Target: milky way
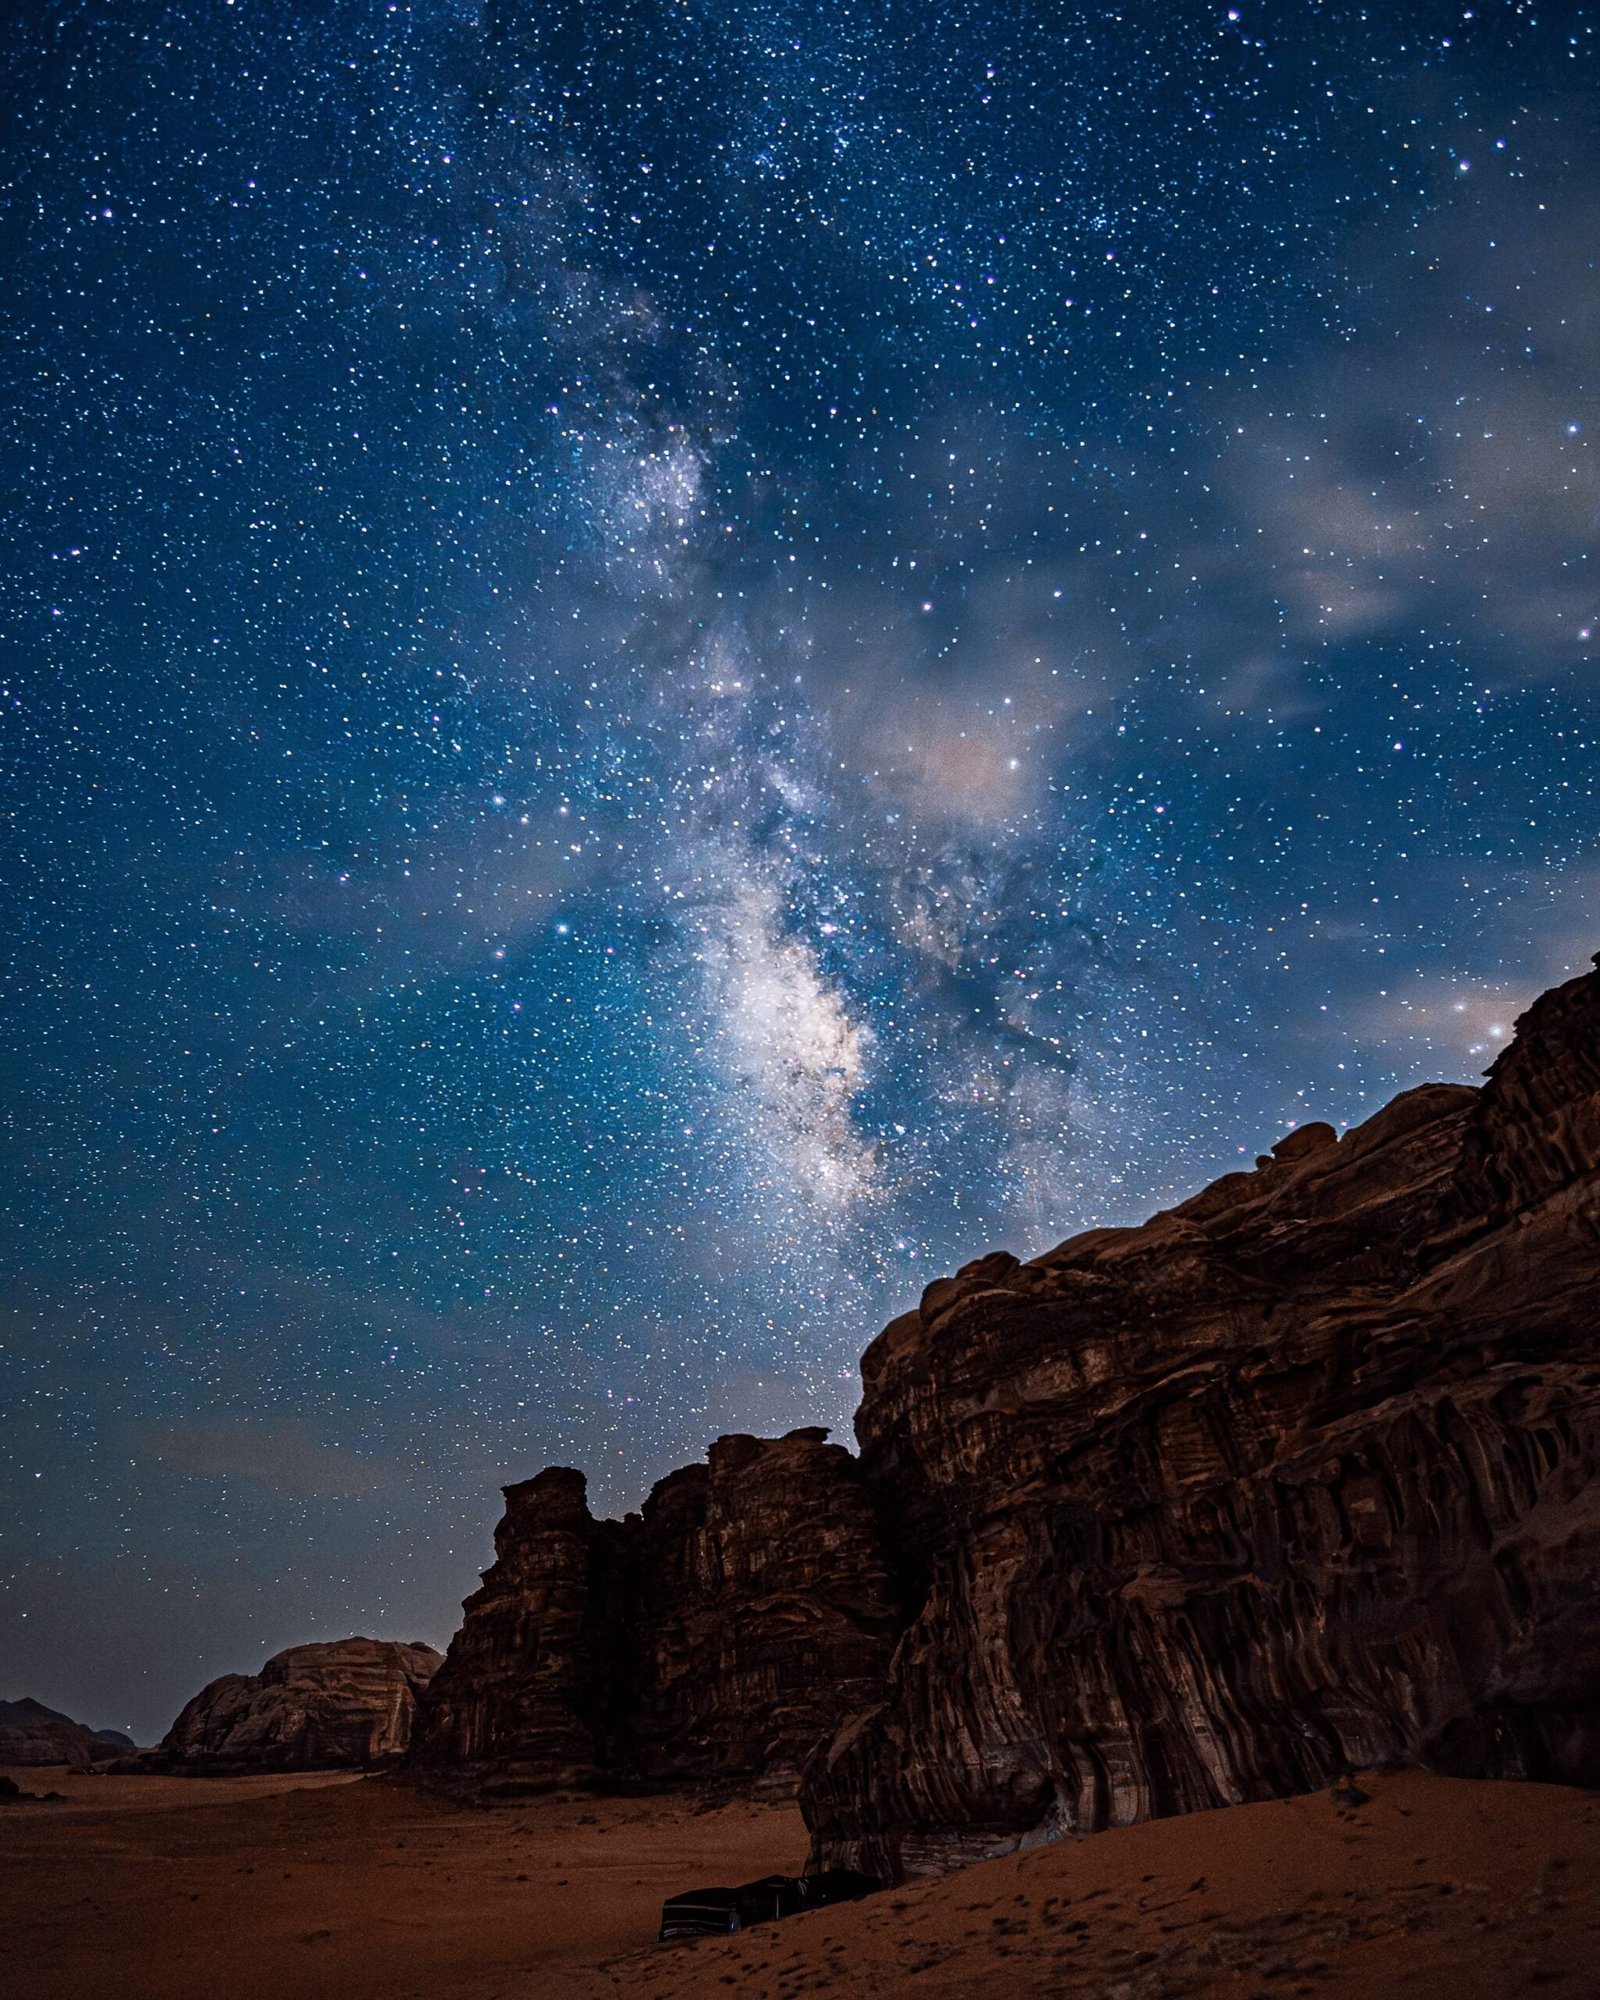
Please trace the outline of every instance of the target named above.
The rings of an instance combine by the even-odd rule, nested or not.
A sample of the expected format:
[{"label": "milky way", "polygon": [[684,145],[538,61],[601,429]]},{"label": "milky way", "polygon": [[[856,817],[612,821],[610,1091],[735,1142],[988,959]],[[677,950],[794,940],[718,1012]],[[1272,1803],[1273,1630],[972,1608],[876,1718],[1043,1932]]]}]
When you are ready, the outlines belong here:
[{"label": "milky way", "polygon": [[1086,1224],[1137,1220],[1313,1116],[1354,1123],[1403,1086],[1481,1071],[1530,997],[1599,947],[1594,666],[1599,185],[1593,16],[1521,6],[866,4],[110,2],[14,10],[5,33],[5,942],[4,1680],[95,1722],[157,1731],[200,1680],[293,1640],[365,1631],[443,1641],[487,1551],[498,1483],[561,1460],[616,1509],[723,1430],[848,1423],[863,1343],[936,1273],[998,1245],[1033,1253]]}]

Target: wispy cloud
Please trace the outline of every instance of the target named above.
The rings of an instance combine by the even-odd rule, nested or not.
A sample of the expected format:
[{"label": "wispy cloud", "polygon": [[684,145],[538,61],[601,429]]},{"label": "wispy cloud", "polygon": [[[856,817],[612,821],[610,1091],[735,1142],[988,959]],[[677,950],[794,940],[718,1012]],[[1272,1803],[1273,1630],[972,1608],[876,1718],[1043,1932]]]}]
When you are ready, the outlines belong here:
[{"label": "wispy cloud", "polygon": [[136,1436],[141,1452],[179,1475],[220,1482],[245,1482],[282,1497],[360,1499],[403,1481],[403,1470],[331,1442],[305,1422],[280,1416],[262,1425],[243,1420],[195,1420],[143,1428]]},{"label": "wispy cloud", "polygon": [[[1600,586],[1589,568],[1600,505],[1600,470],[1590,440],[1600,416],[1592,378],[1600,292],[1593,251],[1600,206],[1583,191],[1593,184],[1593,151],[1582,174],[1570,157],[1533,172],[1540,150],[1570,149],[1589,123],[1582,107],[1572,121],[1550,116],[1518,135],[1514,153],[1491,126],[1468,138],[1430,216],[1401,240],[1386,230],[1348,252],[1352,320],[1345,337],[1296,357],[1293,377],[1217,404],[1223,447],[1217,483],[1242,552],[1277,577],[1290,637],[1303,642],[1433,630],[1479,643],[1499,684],[1556,674],[1600,650]],[[1556,207],[1538,197],[1561,184],[1574,191]]]}]

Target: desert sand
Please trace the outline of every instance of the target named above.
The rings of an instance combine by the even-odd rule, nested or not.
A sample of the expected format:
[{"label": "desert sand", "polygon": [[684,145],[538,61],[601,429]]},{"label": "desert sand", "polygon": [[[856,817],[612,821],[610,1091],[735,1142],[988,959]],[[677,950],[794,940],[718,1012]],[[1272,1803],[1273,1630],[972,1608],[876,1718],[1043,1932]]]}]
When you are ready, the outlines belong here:
[{"label": "desert sand", "polygon": [[94,1777],[16,1772],[27,1790],[61,1789],[66,1803],[9,1805],[0,1816],[0,1916],[9,1990],[40,2000],[421,2000],[710,2000],[913,1994],[943,2000],[1079,1994],[1099,2000],[1257,2000],[1261,1995],[1325,2000],[1502,2000],[1510,1994],[1600,1994],[1600,1796],[1559,1787],[1454,1781],[1413,1774],[1361,1778],[1359,1804],[1327,1794],[1190,1816],[1040,1848],[843,1908],[714,1940],[662,1947],[652,1942],[661,1899],[672,1890],[800,1867],[805,1832],[791,1807],[746,1803],[699,1811],[685,1799],[554,1797],[482,1812],[377,1780],[331,1776],[216,1780]]},{"label": "desert sand", "polygon": [[0,1932],[16,1994],[40,2000],[338,2000],[561,2000],[616,1990],[600,1964],[653,1940],[663,1898],[681,1887],[801,1866],[805,1832],[793,1807],[734,1806],[699,1814],[679,1801],[545,1799],[523,1808],[466,1809],[384,1780],[325,1776],[230,1779],[81,1777],[38,1771],[12,1773],[27,1790],[58,1788],[67,1803],[14,1805],[0,1810]]}]

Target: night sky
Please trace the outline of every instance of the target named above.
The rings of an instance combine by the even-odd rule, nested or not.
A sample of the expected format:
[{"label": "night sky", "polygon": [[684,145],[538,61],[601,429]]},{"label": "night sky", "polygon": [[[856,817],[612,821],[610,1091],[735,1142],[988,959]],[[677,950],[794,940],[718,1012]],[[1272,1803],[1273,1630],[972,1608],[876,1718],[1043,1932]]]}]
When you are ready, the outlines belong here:
[{"label": "night sky", "polygon": [[487,1555],[500,1484],[554,1460],[584,1466],[598,1507],[619,1510],[723,1430],[849,1424],[860,1348],[934,1276],[992,1247],[1033,1254],[1086,1224],[1140,1220],[1314,1116],[1354,1123],[1403,1086],[1482,1071],[1522,1005],[1600,946],[1595,425],[1600,424],[1600,153],[1594,16],[1535,5],[803,0],[64,0],[6,10],[0,368],[4,1135],[0,1686],[151,1740],[201,1682],[297,1640],[359,1632],[444,1643]]}]

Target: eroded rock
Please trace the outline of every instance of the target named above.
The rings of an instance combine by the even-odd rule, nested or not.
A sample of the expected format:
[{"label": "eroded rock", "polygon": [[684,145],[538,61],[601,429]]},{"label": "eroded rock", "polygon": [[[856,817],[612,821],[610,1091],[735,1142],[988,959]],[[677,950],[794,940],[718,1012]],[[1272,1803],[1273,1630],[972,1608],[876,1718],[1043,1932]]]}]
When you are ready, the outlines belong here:
[{"label": "eroded rock", "polygon": [[420,1773],[470,1777],[499,1792],[578,1782],[655,1782],[731,1778],[793,1784],[801,1759],[841,1716],[879,1690],[899,1620],[877,1526],[855,1459],[815,1428],[774,1440],[719,1438],[705,1462],[659,1481],[641,1512],[617,1523],[591,1519],[580,1474],[557,1467],[506,1491],[507,1510],[496,1535],[497,1560],[464,1608],[464,1623],[423,1707],[409,1764]]},{"label": "eroded rock", "polygon": [[1257,1173],[1233,1175],[1137,1230],[1091,1232],[1028,1264],[987,1257],[935,1288],[867,1352],[857,1435],[893,1548],[921,1592],[881,1705],[850,1720],[808,1765],[802,1800],[822,1862],[913,1874],[1033,1839],[1320,1787],[1356,1767],[1406,1761],[1460,1774],[1600,1780],[1600,1177],[1600,978],[1588,974],[1538,1001],[1481,1091],[1440,1086],[1409,1092],[1342,1139],[1319,1127],[1280,1143]]},{"label": "eroded rock", "polygon": [[26,1696],[16,1701],[0,1701],[0,1766],[43,1766],[64,1764],[81,1770],[135,1749],[131,1739],[117,1731],[96,1731]]},{"label": "eroded rock", "polygon": [[552,1468],[504,1490],[506,1510],[495,1532],[496,1560],[464,1607],[464,1618],[418,1716],[409,1755],[411,1768],[452,1776],[489,1774],[542,1787],[589,1782],[619,1763],[618,1727],[632,1658],[639,1520],[597,1523],[590,1514],[583,1474],[567,1468]]},{"label": "eroded rock", "polygon": [[370,1766],[397,1758],[408,1746],[417,1696],[443,1659],[432,1646],[357,1638],[288,1648],[269,1659],[257,1675],[226,1675],[210,1683],[185,1706],[150,1761],[150,1768],[219,1774]]},{"label": "eroded rock", "polygon": [[1409,1091],[1343,1137],[1316,1123],[1139,1229],[1094,1229],[1028,1261],[996,1251],[935,1282],[865,1353],[856,1460],[810,1431],[772,1442],[734,1436],[656,1486],[640,1516],[594,1522],[579,1474],[555,1469],[508,1491],[495,1561],[422,1708],[413,1766],[505,1785],[784,1776],[810,1748],[801,1790],[817,1863],[893,1876],[1150,1817],[1328,1787],[1364,1766],[1411,1762],[1451,1773],[1600,1783],[1600,975],[1585,975],[1541,998],[1480,1089],[1443,1084]]},{"label": "eroded rock", "polygon": [[856,1460],[816,1428],[771,1441],[728,1436],[711,1446],[708,1465],[672,1475],[657,1485],[642,1511],[639,1668],[629,1722],[636,1767],[648,1778],[763,1776],[770,1782],[796,1779],[803,1758],[838,1719],[878,1692],[900,1621],[878,1527]]}]

